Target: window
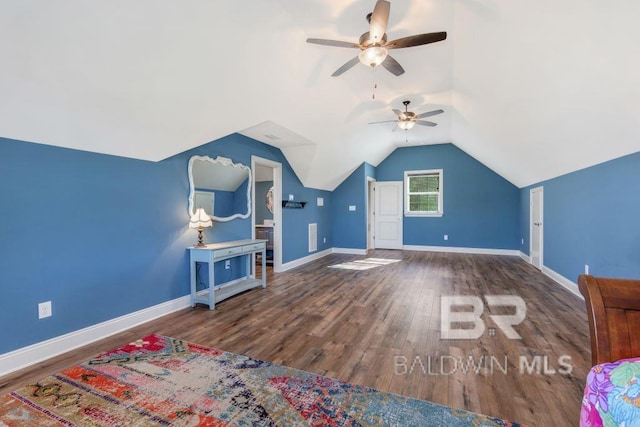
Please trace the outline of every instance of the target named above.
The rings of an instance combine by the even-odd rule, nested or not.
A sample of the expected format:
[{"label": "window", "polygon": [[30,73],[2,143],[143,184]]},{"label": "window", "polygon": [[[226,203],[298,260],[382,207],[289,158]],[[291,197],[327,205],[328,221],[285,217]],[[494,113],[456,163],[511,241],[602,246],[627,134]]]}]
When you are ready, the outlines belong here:
[{"label": "window", "polygon": [[410,216],[443,216],[443,169],[436,170],[412,171],[405,171],[405,215]]}]

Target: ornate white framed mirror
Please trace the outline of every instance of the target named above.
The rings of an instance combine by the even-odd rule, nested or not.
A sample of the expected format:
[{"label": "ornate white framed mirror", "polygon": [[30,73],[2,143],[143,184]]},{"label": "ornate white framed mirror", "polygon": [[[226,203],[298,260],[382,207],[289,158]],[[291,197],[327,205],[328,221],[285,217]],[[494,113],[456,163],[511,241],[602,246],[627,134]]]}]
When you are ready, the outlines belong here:
[{"label": "ornate white framed mirror", "polygon": [[216,221],[229,221],[237,218],[246,219],[251,215],[251,169],[240,163],[234,163],[231,159],[219,156],[214,159],[207,156],[192,156],[189,161],[188,172],[190,188],[189,197],[189,215],[193,215],[196,209],[201,207]]}]

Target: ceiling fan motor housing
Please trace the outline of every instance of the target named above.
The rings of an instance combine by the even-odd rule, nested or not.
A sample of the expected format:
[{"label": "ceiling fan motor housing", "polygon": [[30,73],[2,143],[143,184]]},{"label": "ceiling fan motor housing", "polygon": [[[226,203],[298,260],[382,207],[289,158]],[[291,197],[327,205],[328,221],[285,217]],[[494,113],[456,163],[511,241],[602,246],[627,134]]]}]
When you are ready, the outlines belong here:
[{"label": "ceiling fan motor housing", "polygon": [[382,45],[386,44],[387,40],[387,36],[385,32],[385,35],[384,33],[380,41],[376,43],[372,43],[370,39],[370,32],[365,32],[367,33],[362,34],[359,39],[359,44],[363,50],[371,46]]}]

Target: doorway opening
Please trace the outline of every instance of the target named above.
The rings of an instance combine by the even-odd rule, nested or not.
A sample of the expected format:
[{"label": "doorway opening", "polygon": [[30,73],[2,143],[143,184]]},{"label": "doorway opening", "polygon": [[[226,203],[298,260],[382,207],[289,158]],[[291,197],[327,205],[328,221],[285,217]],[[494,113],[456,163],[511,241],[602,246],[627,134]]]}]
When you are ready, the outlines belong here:
[{"label": "doorway opening", "polygon": [[273,272],[280,272],[282,268],[282,181],[282,164],[268,159],[252,156],[251,167],[253,175],[252,188],[253,207],[252,212],[252,238],[267,240],[267,253],[266,260],[268,265],[273,265]]}]

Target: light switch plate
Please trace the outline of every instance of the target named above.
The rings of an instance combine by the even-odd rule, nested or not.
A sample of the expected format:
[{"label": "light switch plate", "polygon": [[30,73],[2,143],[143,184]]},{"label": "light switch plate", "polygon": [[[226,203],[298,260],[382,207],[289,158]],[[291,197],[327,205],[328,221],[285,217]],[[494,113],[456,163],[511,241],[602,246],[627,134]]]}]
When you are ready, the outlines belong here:
[{"label": "light switch plate", "polygon": [[356,206],[354,205],[349,205],[349,211],[356,211]]}]

